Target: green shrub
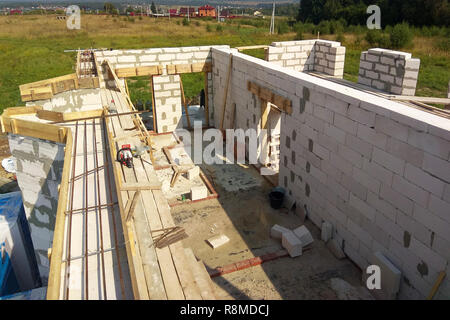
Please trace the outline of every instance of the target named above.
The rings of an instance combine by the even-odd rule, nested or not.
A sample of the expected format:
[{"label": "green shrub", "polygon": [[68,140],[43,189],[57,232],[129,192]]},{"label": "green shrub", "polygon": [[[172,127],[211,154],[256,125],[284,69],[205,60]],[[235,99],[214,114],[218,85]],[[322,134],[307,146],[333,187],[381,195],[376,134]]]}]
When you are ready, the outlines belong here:
[{"label": "green shrub", "polygon": [[198,28],[200,26],[200,22],[198,21],[196,21],[195,24]]},{"label": "green shrub", "polygon": [[212,26],[209,24],[207,24],[206,27],[206,31],[208,32],[212,32]]},{"label": "green shrub", "polygon": [[278,22],[277,29],[277,33],[281,35],[282,34],[288,33],[289,31],[289,27],[287,23],[285,22],[280,22],[279,24]]},{"label": "green shrub", "polygon": [[390,34],[390,43],[392,48],[396,49],[403,48],[409,46],[412,42],[414,36],[407,23],[401,23],[403,24],[398,24],[393,27],[389,34]]},{"label": "green shrub", "polygon": [[345,35],[344,37],[343,33],[338,33],[336,39],[336,41],[341,42],[339,43],[344,44],[345,40]]},{"label": "green shrub", "polygon": [[330,33],[333,34],[337,34],[342,33],[344,32],[345,24],[340,20],[333,20],[329,23]]},{"label": "green shrub", "polygon": [[327,35],[331,33],[331,26],[330,21],[326,20],[324,20],[320,22],[317,28],[321,35]]},{"label": "green shrub", "polygon": [[381,31],[382,30],[372,29],[374,30],[369,30],[367,31],[365,39],[371,47],[389,48],[391,46],[390,43],[389,36]]},{"label": "green shrub", "polygon": [[185,17],[182,21],[183,26],[189,26],[190,25],[190,21],[186,18]]},{"label": "green shrub", "polygon": [[216,27],[216,31],[219,32],[223,32],[223,26],[220,24],[219,23]]},{"label": "green shrub", "polygon": [[433,46],[437,49],[448,52],[450,51],[450,38],[446,38],[436,42]]}]

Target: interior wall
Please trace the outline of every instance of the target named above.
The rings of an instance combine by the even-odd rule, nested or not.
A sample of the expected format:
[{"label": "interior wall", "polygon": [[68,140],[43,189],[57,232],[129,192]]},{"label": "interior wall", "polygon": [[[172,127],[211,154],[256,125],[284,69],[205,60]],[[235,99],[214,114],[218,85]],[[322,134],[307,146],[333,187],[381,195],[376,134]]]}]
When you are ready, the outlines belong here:
[{"label": "interior wall", "polygon": [[[113,69],[120,68],[140,67],[149,66],[161,66],[183,64],[206,63],[212,61],[211,52],[211,48],[221,48],[228,49],[229,45],[221,45],[217,46],[206,46],[184,47],[160,48],[154,48],[135,50],[115,50],[95,51],[95,58],[100,65],[104,60],[108,60]],[[210,113],[210,123],[214,119],[213,112],[213,92],[212,75],[208,72],[208,97]],[[109,79],[107,72],[99,76],[107,80],[113,85],[113,79]]]},{"label": "interior wall", "polygon": [[266,60],[281,66],[302,72],[315,71],[340,78],[344,77],[343,76],[346,49],[339,42],[324,40],[303,40],[299,41],[295,41],[273,42],[268,48]]},{"label": "interior wall", "polygon": [[[368,258],[373,252],[380,251],[403,273],[399,298],[425,298],[429,293],[440,271],[450,272],[450,120],[357,90],[233,51],[213,48],[213,77],[216,127],[220,120],[230,54],[233,53],[233,67],[225,116],[230,115],[232,103],[236,103],[237,128],[257,127],[261,117],[260,107],[255,108],[255,99],[247,89],[247,81],[252,81],[280,95],[292,100],[293,115],[281,114],[281,156],[279,182],[297,202],[297,206],[305,207],[309,218],[320,228],[323,221],[332,222],[334,229],[333,234],[343,248],[348,257],[364,271],[368,263]],[[450,280],[448,276],[441,285],[436,298],[450,299]]]}]

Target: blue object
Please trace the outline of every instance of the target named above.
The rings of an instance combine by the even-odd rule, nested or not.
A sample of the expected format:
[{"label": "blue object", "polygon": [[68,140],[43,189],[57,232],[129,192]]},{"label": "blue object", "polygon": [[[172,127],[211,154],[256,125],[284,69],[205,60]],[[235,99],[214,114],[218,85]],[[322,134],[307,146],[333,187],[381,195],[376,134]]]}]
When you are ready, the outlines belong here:
[{"label": "blue object", "polygon": [[[0,292],[0,296],[8,295],[41,286],[41,281],[39,271],[37,264],[29,226],[25,213],[21,192],[13,192],[5,194],[0,194],[0,247],[3,246],[3,255],[1,260]],[[22,273],[26,271],[27,277]],[[29,280],[24,281],[25,276]]]},{"label": "blue object", "polygon": [[[11,263],[11,260],[7,251],[3,249],[3,257],[0,256],[0,297],[18,292],[20,289],[18,281]],[[6,243],[0,243],[0,247],[5,247]]]}]

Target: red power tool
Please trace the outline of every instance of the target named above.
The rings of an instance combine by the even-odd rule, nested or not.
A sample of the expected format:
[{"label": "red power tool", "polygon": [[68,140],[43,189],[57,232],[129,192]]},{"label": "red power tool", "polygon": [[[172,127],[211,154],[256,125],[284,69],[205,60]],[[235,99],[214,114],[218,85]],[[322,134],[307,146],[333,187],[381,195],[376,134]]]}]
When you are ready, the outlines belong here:
[{"label": "red power tool", "polygon": [[127,166],[128,168],[132,168],[133,166],[133,156],[130,144],[125,144],[127,145],[122,145],[122,147],[117,153],[117,161],[118,161],[123,165]]}]

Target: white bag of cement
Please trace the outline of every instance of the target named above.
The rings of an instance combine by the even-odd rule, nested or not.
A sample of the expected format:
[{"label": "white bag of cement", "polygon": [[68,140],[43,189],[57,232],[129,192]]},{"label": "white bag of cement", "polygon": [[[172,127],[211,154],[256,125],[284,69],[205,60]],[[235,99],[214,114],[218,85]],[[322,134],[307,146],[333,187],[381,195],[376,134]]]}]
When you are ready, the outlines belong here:
[{"label": "white bag of cement", "polygon": [[9,157],[11,158],[6,158],[2,160],[2,166],[5,170],[6,171],[10,173],[16,173],[16,165],[15,161],[13,157]]}]

